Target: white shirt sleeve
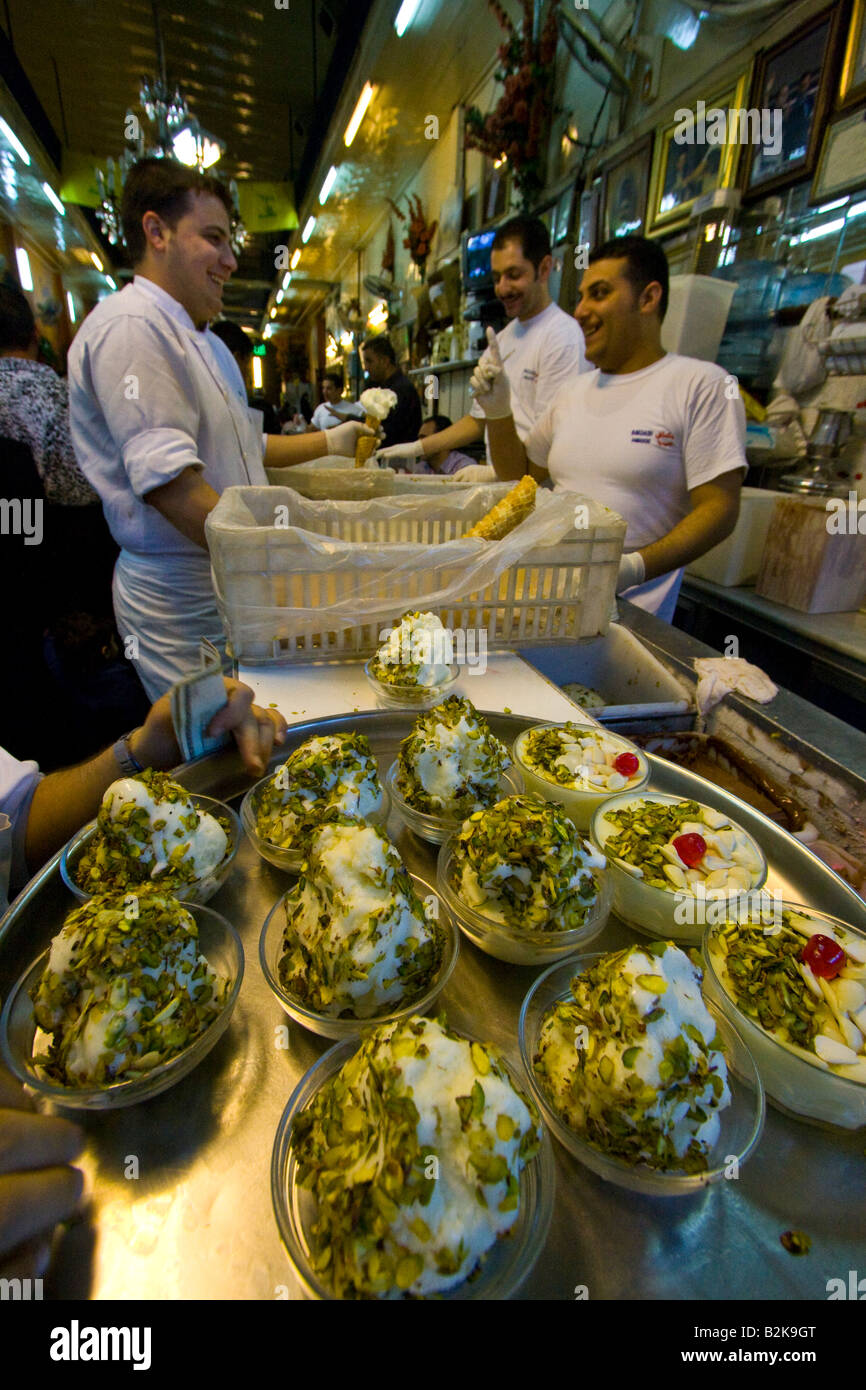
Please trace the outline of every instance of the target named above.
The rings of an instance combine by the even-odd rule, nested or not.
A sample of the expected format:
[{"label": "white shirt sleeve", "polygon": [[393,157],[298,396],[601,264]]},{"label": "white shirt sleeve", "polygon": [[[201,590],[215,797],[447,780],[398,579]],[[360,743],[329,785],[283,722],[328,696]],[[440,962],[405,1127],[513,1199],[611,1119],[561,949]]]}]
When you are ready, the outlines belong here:
[{"label": "white shirt sleeve", "polygon": [[727,472],[738,469],[747,470],[749,465],[745,455],[746,423],[744,406],[733,377],[719,370],[696,381],[689,397],[683,451],[683,464],[689,491]]},{"label": "white shirt sleeve", "polygon": [[197,395],[183,351],[175,338],[163,332],[156,323],[133,315],[115,319],[86,348],[91,391],[96,396],[109,431],[117,447],[134,493],[141,499],[148,492],[173,480],[187,467],[203,469],[196,442],[199,431],[199,419],[195,403]]}]

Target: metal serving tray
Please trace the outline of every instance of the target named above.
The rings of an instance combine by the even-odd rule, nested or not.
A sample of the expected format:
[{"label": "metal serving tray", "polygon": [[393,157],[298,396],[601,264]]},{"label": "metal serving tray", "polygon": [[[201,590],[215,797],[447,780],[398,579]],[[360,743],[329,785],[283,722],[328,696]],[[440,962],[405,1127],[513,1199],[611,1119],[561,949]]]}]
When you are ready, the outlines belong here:
[{"label": "metal serving tray", "polygon": [[[258,960],[258,936],[268,910],[293,881],[242,844],[233,876],[210,904],[236,924],[244,942],[247,971],[227,1034],[194,1073],[161,1097],[116,1113],[70,1114],[89,1135],[83,1165],[93,1202],[87,1219],[71,1228],[61,1243],[45,1295],[64,1298],[265,1299],[301,1297],[271,1210],[269,1167],[276,1126],[295,1083],[329,1045],[289,1022],[265,984]],[[545,1251],[519,1296],[538,1299],[826,1299],[828,1280],[863,1265],[860,1181],[864,1135],[824,1131],[768,1109],[763,1139],[739,1177],[684,1199],[657,1199],[630,1193],[599,1180],[556,1145],[557,1185],[555,1216]],[[866,904],[824,864],[767,818],[693,774],[653,757],[652,789],[695,797],[733,816],[760,841],[771,867],[768,887],[866,929]],[[491,960],[461,938],[460,960],[441,1000],[451,1025],[495,1042],[518,1068],[517,1020],[522,1000],[538,971]],[[57,855],[23,892],[0,925],[0,991],[5,992],[49,941],[75,902],[60,881]],[[357,714],[293,727],[281,756],[311,735],[355,729],[366,734],[384,772],[413,724],[411,712]],[[251,785],[233,751],[198,760],[178,774],[188,788],[230,800]],[[394,815],[388,826],[409,869],[430,875],[436,851],[417,840]],[[615,949],[637,938],[613,918],[591,949]],[[534,720],[489,713],[492,730],[509,742]],[[780,1235],[793,1227],[811,1236],[811,1254],[795,1259],[780,1244]]]}]

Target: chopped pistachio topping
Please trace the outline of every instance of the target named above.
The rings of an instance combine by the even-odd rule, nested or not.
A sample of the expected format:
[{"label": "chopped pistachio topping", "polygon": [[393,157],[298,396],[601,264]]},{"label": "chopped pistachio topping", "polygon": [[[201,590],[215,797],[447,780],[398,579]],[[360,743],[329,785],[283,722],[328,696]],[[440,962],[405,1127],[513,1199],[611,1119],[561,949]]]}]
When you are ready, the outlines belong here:
[{"label": "chopped pistachio topping", "polygon": [[230,819],[197,810],[189,792],[165,773],[149,769],[139,775],[115,781],[105,792],[97,818],[97,830],[72,868],[75,883],[89,894],[118,893],[151,881],[167,892],[201,882],[218,870],[235,850]]},{"label": "chopped pistachio topping", "polygon": [[475,810],[488,805],[495,799],[500,775],[512,763],[507,749],[492,733],[487,722],[466,698],[451,695],[444,702],[419,715],[408,738],[401,745],[398,762],[397,788],[409,805],[426,814],[461,820]]},{"label": "chopped pistachio topping", "polygon": [[[747,891],[759,882],[762,862],[750,837],[723,814],[690,799],[671,804],[642,798],[622,807],[603,811],[604,819],[618,829],[605,840],[604,852],[622,868],[649,885],[673,894],[705,891],[708,896]],[[700,837],[706,849],[700,857],[683,859],[676,843],[680,837]]]},{"label": "chopped pistachio topping", "polygon": [[491,808],[473,813],[464,823],[458,836],[450,868],[452,889],[466,904],[509,926],[538,931],[567,931],[581,927],[598,899],[599,883],[595,876],[606,864],[579,836],[573,823],[558,806],[525,796],[510,796],[499,801]]},{"label": "chopped pistachio topping", "polygon": [[520,1173],[541,1143],[536,1108],[516,1091],[500,1058],[492,1047],[462,1040],[439,1021],[414,1016],[398,1024],[382,1026],[367,1036],[360,1048],[294,1121],[290,1142],[298,1163],[298,1181],[313,1192],[317,1207],[312,1239],[314,1268],[339,1298],[413,1297],[441,1293],[476,1275],[487,1251],[510,1229],[518,1215]]},{"label": "chopped pistachio topping", "polygon": [[560,726],[530,729],[520,744],[520,760],[537,775],[560,786],[586,792],[620,792],[633,786],[644,778],[646,770],[645,760],[638,754],[638,767],[634,773],[625,776],[615,768],[615,761],[621,754],[632,751],[632,746],[626,741],[597,730],[568,721]]},{"label": "chopped pistachio topping", "polygon": [[675,944],[660,942],[607,954],[571,982],[571,1000],[560,1001],[547,1010],[541,1024],[534,1069],[551,1105],[563,1122],[593,1146],[630,1163],[695,1174],[708,1169],[708,1155],[719,1135],[719,1113],[730,1104],[726,1065],[713,1021],[701,997],[701,971]]},{"label": "chopped pistachio topping", "polygon": [[185,1050],[205,1029],[222,1009],[231,981],[217,974],[199,952],[196,920],[176,900],[144,887],[137,895],[137,916],[129,920],[122,901],[111,895],[96,896],[70,913],[54,942],[43,975],[32,993],[36,1022],[53,1039],[42,1064],[48,1076],[67,1085],[105,1085],[135,1079]]},{"label": "chopped pistachio topping", "polygon": [[453,658],[447,633],[438,617],[431,612],[412,611],[405,614],[380,647],[369,665],[370,672],[377,680],[388,685],[430,688],[441,683],[447,679]]},{"label": "chopped pistachio topping", "polygon": [[348,821],[319,828],[314,837],[311,853],[298,881],[285,898],[286,925],[278,974],[285,989],[309,1009],[327,1016],[369,1018],[412,1003],[430,989],[442,964],[445,940],[442,929],[426,918],[423,905],[396,849],[380,829]]},{"label": "chopped pistachio topping", "polygon": [[376,763],[365,735],[351,732],[308,739],[290,754],[259,792],[256,807],[256,825],[260,837],[281,848],[308,853],[315,832],[322,824],[349,816],[360,820],[381,809],[383,797]]}]

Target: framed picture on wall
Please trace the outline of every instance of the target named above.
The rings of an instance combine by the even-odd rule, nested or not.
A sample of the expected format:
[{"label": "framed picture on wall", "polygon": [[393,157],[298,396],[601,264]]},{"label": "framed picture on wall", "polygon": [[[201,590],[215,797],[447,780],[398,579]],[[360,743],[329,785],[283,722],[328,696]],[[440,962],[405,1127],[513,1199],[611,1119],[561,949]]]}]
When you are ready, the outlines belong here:
[{"label": "framed picture on wall", "polygon": [[836,120],[826,131],[809,202],[817,204],[866,188],[866,107]]},{"label": "framed picture on wall", "polygon": [[837,100],[840,107],[848,107],[866,100],[866,0],[854,0],[851,17]]},{"label": "framed picture on wall", "polygon": [[[728,119],[728,112],[743,108],[749,75],[746,71],[739,78],[695,101],[683,103],[669,125],[656,132],[647,218],[648,235],[657,235],[679,229],[688,222],[694,203],[699,199],[734,184],[739,157],[739,123]],[[682,112],[689,112],[691,119],[686,119]]]},{"label": "framed picture on wall", "polygon": [[601,221],[602,239],[607,240],[611,238],[644,233],[652,156],[653,136],[648,135],[633,146],[616,161],[607,166],[603,172],[603,187]]},{"label": "framed picture on wall", "polygon": [[575,186],[572,182],[560,195],[554,209],[551,228],[551,239],[554,246],[563,242],[570,236]]},{"label": "framed picture on wall", "polygon": [[750,107],[771,114],[768,125],[769,141],[747,145],[745,184],[746,196],[769,193],[814,173],[826,118],[833,96],[841,23],[842,7],[837,6],[814,17],[773,47],[757,54]]}]

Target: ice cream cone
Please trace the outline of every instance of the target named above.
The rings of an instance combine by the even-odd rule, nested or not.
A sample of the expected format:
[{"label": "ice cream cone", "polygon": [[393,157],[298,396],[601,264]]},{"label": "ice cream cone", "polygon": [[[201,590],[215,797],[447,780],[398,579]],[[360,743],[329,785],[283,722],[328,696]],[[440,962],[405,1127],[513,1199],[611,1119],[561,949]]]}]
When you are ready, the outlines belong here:
[{"label": "ice cream cone", "polygon": [[355,459],[355,468],[364,468],[369,459],[379,446],[378,431],[381,422],[373,416],[365,415],[365,424],[376,432],[371,436],[360,436],[356,442]]}]

